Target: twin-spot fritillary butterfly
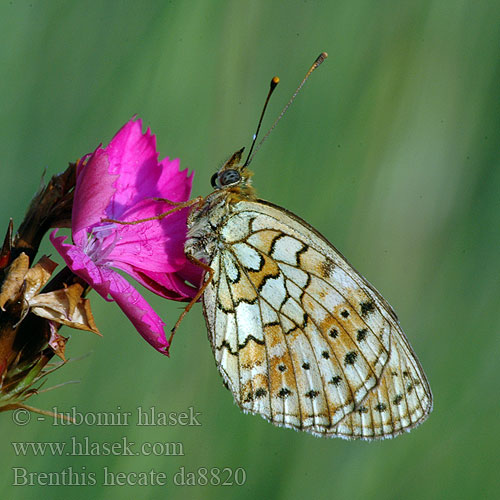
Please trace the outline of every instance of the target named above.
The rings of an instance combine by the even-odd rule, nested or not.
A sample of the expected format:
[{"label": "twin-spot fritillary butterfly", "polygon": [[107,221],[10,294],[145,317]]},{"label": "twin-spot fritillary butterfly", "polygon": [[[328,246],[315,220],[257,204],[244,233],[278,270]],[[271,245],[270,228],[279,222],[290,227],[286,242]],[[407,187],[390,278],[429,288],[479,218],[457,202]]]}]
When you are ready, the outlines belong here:
[{"label": "twin-spot fritillary butterfly", "polygon": [[[174,211],[190,206],[185,254],[206,271],[203,285],[173,328],[171,339],[182,318],[201,296],[210,340],[219,371],[239,406],[245,412],[259,414],[276,425],[302,430],[320,436],[369,439],[393,437],[423,422],[432,409],[432,393],[422,368],[403,332],[393,309],[326,239],[303,220],[286,210],[256,197],[247,168],[269,98],[279,80],[276,76],[272,81],[250,153],[245,163],[240,163],[243,150],[237,151],[212,178],[213,192],[206,197],[175,205]],[[322,52],[268,133],[273,129],[312,72],[328,55]]]},{"label": "twin-spot fritillary butterfly", "polygon": [[206,272],[202,302],[210,340],[218,368],[227,386],[243,411],[261,415],[274,424],[309,432],[315,435],[370,439],[392,437],[409,430],[425,420],[432,407],[432,394],[424,373],[400,326],[392,308],[325,238],[300,218],[282,208],[256,198],[246,165],[240,166],[242,149],[232,156],[213,178],[214,191],[193,208],[188,219],[188,235],[184,251],[192,260],[205,263]]}]

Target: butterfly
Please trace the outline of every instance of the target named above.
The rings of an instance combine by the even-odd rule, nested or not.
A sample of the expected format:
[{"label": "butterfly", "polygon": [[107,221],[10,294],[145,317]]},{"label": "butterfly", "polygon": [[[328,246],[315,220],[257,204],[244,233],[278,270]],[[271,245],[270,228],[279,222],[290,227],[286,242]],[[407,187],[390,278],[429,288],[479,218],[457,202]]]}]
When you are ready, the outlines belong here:
[{"label": "butterfly", "polygon": [[261,415],[274,424],[309,432],[315,435],[370,439],[392,437],[411,429],[423,421],[432,409],[432,394],[425,375],[399,324],[396,314],[383,298],[324,237],[303,220],[285,209],[256,198],[247,169],[239,166],[242,150],[234,154],[214,177],[215,191],[189,213],[185,251],[192,259],[208,264],[202,301],[209,337],[217,365],[225,383],[243,411]]},{"label": "butterfly", "polygon": [[[432,408],[432,393],[424,372],[401,328],[396,314],[380,293],[361,276],[329,241],[302,219],[285,209],[257,198],[251,180],[252,174],[247,168],[250,157],[242,164],[243,148],[235,153],[212,178],[213,193],[193,204],[187,221],[186,257],[205,269],[204,282],[196,298],[201,297],[209,338],[219,372],[243,412],[260,415],[274,424],[322,436],[369,440],[396,436],[415,427],[426,419]],[[254,139],[254,144],[272,88],[272,84]]]}]

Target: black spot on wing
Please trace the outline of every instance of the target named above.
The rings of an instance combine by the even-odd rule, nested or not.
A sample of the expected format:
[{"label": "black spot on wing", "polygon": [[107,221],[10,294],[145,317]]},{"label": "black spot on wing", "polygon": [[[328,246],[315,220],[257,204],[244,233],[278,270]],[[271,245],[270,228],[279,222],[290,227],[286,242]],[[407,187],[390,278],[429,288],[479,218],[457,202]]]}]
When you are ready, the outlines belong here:
[{"label": "black spot on wing", "polygon": [[309,316],[307,312],[304,312],[303,315],[302,324],[300,325],[301,329],[305,329],[308,321],[309,320]]},{"label": "black spot on wing", "polygon": [[255,392],[255,398],[261,398],[266,396],[267,394],[267,390],[263,388],[258,388]]},{"label": "black spot on wing", "polygon": [[393,400],[393,404],[397,406],[398,405],[400,404],[403,399],[403,396],[400,394],[398,394]]},{"label": "black spot on wing", "polygon": [[366,337],[368,333],[368,330],[366,329],[359,329],[357,333],[357,341],[361,341],[365,340]]},{"label": "black spot on wing", "polygon": [[373,302],[371,301],[360,302],[360,311],[362,316],[365,316],[374,311],[375,307]]},{"label": "black spot on wing", "polygon": [[332,338],[334,338],[334,339],[338,337],[338,330],[334,328],[333,328],[329,331],[328,335]]},{"label": "black spot on wing", "polygon": [[284,387],[278,392],[278,395],[279,397],[284,399],[285,398],[292,394],[292,393],[288,388]]},{"label": "black spot on wing", "polygon": [[315,398],[319,395],[319,391],[314,390],[310,390],[304,395],[307,397],[311,399],[311,400]]},{"label": "black spot on wing", "polygon": [[355,351],[350,351],[352,352],[347,353],[344,358],[344,361],[346,365],[353,365],[358,355],[359,354]]}]

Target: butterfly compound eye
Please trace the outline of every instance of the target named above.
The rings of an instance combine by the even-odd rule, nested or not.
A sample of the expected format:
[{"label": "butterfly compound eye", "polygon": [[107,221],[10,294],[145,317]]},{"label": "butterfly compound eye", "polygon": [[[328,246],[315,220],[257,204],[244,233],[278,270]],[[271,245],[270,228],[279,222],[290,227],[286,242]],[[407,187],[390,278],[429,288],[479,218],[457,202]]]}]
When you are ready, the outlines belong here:
[{"label": "butterfly compound eye", "polygon": [[239,172],[233,169],[229,169],[224,171],[219,175],[219,181],[221,185],[222,186],[226,186],[237,183],[241,180],[241,176]]}]

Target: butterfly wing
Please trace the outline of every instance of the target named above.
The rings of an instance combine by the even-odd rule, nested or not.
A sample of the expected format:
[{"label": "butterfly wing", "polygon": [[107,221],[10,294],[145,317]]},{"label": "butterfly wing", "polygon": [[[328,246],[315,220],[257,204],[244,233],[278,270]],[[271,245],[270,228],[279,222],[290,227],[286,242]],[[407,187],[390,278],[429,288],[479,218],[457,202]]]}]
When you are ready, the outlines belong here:
[{"label": "butterfly wing", "polygon": [[311,432],[318,435],[371,438],[392,436],[421,422],[431,409],[431,393],[424,374],[399,325],[395,314],[385,300],[356,272],[330,243],[297,216],[267,202],[240,201],[232,205],[232,213],[218,229],[218,249],[210,263],[215,275],[202,297],[211,344],[219,370],[238,404],[244,411],[261,415],[275,424]]},{"label": "butterfly wing", "polygon": [[430,388],[420,365],[405,337],[400,330],[391,338],[391,352],[389,360],[384,370],[382,378],[376,388],[372,390],[359,406],[337,425],[332,432],[337,435],[347,438],[362,438],[369,439],[376,438],[393,437],[405,431],[409,431],[424,420],[432,408],[432,398]]}]

